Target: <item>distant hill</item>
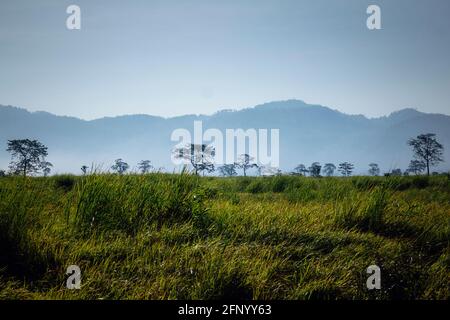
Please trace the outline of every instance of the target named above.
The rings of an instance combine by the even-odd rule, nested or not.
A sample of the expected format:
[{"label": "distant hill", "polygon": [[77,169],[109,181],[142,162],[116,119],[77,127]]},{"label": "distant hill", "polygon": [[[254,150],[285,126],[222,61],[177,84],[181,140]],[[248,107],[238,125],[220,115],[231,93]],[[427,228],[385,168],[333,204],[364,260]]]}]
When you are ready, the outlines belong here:
[{"label": "distant hill", "polygon": [[[270,129],[275,128],[280,129],[280,166],[286,172],[300,163],[308,165],[315,161],[322,163],[331,162],[336,164],[345,161],[349,161],[355,164],[355,173],[365,174],[370,162],[377,162],[384,173],[396,168],[405,169],[413,155],[406,143],[408,139],[422,133],[432,132],[437,134],[439,141],[445,146],[444,159],[450,161],[450,116],[424,113],[411,109],[404,109],[384,117],[369,119],[361,115],[348,115],[324,106],[310,105],[298,100],[272,102],[239,111],[226,110],[210,115],[189,115],[170,118],[165,118],[146,115],[131,115],[87,121],[71,117],[63,117],[44,112],[30,112],[24,109],[8,106],[0,106],[0,169],[6,169],[10,158],[5,150],[7,139],[28,138],[36,138],[49,147],[49,155],[48,160],[54,164],[54,171],[59,173],[68,172],[79,173],[81,165],[102,164],[106,170],[116,158],[123,158],[133,167],[141,159],[150,159],[156,167],[165,167],[167,171],[173,171],[175,167],[170,160],[171,150],[176,143],[170,140],[172,130],[184,127],[192,132],[194,120],[202,120],[204,129],[217,128],[221,130],[243,128]],[[436,169],[440,170],[448,170],[450,166],[447,161]]]}]

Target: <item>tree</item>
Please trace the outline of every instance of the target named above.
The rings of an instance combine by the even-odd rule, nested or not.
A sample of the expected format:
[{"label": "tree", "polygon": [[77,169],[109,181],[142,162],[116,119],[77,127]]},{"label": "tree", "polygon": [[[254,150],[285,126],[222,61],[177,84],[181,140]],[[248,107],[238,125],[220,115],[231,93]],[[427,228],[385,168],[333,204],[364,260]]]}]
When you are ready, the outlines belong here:
[{"label": "tree", "polygon": [[309,172],[305,165],[304,164],[301,164],[297,165],[294,169],[294,173],[301,175],[305,175]]},{"label": "tree", "polygon": [[434,166],[443,161],[443,147],[436,139],[436,135],[432,133],[418,135],[416,139],[409,139],[408,143],[413,149],[415,159],[420,160],[424,162],[426,166],[428,177],[430,174],[430,167]]},{"label": "tree", "polygon": [[141,160],[143,161],[139,162],[138,167],[142,174],[146,174],[146,173],[150,172],[150,171],[153,167],[150,160]]},{"label": "tree", "polygon": [[120,158],[115,160],[115,164],[111,167],[112,170],[117,172],[120,175],[124,174],[128,169],[129,167],[129,165],[121,159]]},{"label": "tree", "polygon": [[81,168],[81,170],[84,176],[85,175],[87,174],[87,169],[88,171],[89,167],[85,165],[84,164]]},{"label": "tree", "polygon": [[323,170],[326,176],[328,176],[328,177],[333,175],[335,170],[336,170],[336,166],[334,164],[330,163],[326,163],[324,166]]},{"label": "tree", "polygon": [[400,169],[393,169],[390,174],[392,176],[402,176],[402,170]]},{"label": "tree", "polygon": [[321,168],[322,168],[320,164],[321,163],[315,162],[308,168],[311,176],[314,177],[318,177],[320,176]]},{"label": "tree", "polygon": [[45,177],[49,175],[51,171],[51,168],[54,166],[49,162],[44,161],[44,162],[41,163],[41,168]]},{"label": "tree", "polygon": [[0,177],[5,177],[6,176],[6,172],[4,170],[0,170]]},{"label": "tree", "polygon": [[254,159],[254,158],[247,154],[243,154],[239,156],[238,160],[235,164],[237,167],[243,170],[244,176],[246,176],[246,172],[247,170],[252,168],[255,167],[257,168],[259,166],[255,163],[253,163]]},{"label": "tree", "polygon": [[406,171],[406,172],[413,173],[416,175],[420,174],[421,173],[426,169],[426,165],[423,161],[419,160],[411,160],[407,170]]},{"label": "tree", "polygon": [[379,164],[374,163],[370,163],[369,166],[369,171],[368,171],[371,176],[378,176],[380,173],[380,169],[378,165]]},{"label": "tree", "polygon": [[338,171],[344,176],[350,176],[352,174],[354,167],[354,165],[348,162],[344,162],[339,164]]},{"label": "tree", "polygon": [[25,177],[29,174],[37,173],[42,167],[42,163],[45,162],[45,158],[48,154],[48,148],[38,141],[36,140],[22,139],[20,140],[8,140],[8,146],[6,150],[11,153],[11,161],[9,166],[10,170],[13,174],[21,174]]},{"label": "tree", "polygon": [[177,148],[173,151],[175,158],[184,160],[190,163],[194,169],[196,176],[200,172],[214,172],[214,162],[215,150],[212,146],[204,144],[188,144],[183,147]]},{"label": "tree", "polygon": [[222,176],[236,176],[237,174],[236,169],[236,165],[234,164],[226,164],[218,168],[219,171]]}]

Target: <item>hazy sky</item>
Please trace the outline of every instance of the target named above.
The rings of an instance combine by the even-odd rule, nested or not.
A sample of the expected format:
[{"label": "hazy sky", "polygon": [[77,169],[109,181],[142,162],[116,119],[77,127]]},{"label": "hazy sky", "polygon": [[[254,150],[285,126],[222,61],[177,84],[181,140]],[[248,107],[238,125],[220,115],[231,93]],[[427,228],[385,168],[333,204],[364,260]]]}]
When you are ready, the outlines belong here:
[{"label": "hazy sky", "polygon": [[[105,116],[140,113],[169,116],[191,113],[211,113],[224,108],[243,108],[270,101],[295,98],[332,107],[344,112],[378,116],[406,107],[413,107],[423,111],[450,114],[450,1],[446,0],[371,0],[321,1],[277,0],[163,0],[159,1],[53,0],[0,0],[0,103],[90,119]],[[366,26],[368,4],[378,4],[382,11],[382,30],[369,31]],[[71,3],[81,6],[81,30],[66,30],[67,8]]]}]

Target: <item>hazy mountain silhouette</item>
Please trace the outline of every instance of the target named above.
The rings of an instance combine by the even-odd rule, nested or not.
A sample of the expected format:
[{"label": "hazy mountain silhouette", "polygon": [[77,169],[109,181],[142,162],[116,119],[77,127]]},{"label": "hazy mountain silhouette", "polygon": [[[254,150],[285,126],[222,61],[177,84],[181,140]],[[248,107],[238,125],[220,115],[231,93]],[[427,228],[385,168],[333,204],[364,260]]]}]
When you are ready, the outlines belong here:
[{"label": "hazy mountain silhouette", "polygon": [[[131,115],[87,121],[71,117],[58,116],[45,112],[29,112],[24,109],[8,106],[0,106],[0,169],[6,169],[10,158],[6,150],[7,139],[34,138],[39,140],[49,147],[49,161],[53,163],[55,172],[68,172],[79,173],[81,165],[102,164],[106,170],[116,158],[124,158],[133,168],[141,159],[150,159],[156,167],[165,167],[169,172],[175,168],[170,160],[171,150],[176,143],[170,140],[172,130],[179,128],[185,128],[193,132],[193,120],[202,120],[204,129],[217,128],[221,130],[243,128],[269,129],[276,128],[280,129],[280,162],[282,170],[292,170],[299,162],[308,165],[315,161],[322,163],[331,162],[337,164],[344,161],[349,161],[355,164],[355,173],[367,173],[369,162],[379,163],[383,173],[395,168],[405,169],[413,155],[406,143],[408,139],[421,133],[434,132],[445,148],[444,157],[446,161],[450,161],[450,116],[439,114],[426,114],[413,109],[404,109],[383,117],[370,119],[360,115],[348,115],[320,105],[310,105],[298,100],[290,100],[269,103],[238,111],[226,110],[210,115],[189,115],[170,118],[165,118],[146,115]],[[448,169],[449,165],[445,163],[437,168],[443,170]]]}]

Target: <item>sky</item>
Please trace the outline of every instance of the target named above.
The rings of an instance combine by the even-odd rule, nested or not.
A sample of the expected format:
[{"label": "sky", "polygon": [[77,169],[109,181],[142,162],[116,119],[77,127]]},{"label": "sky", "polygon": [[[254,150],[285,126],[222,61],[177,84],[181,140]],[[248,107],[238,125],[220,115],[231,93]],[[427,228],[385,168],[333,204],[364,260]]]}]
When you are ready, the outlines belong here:
[{"label": "sky", "polygon": [[[277,100],[300,99],[308,103],[325,105],[349,114],[363,114],[369,117],[381,116],[409,106],[425,112],[450,114],[450,0],[401,0],[391,1],[377,0],[315,1],[289,0],[132,0],[128,1],[86,0],[0,0],[0,104],[22,107],[32,111],[40,110],[87,119],[128,114],[149,114],[167,117],[186,114],[211,114],[223,108],[239,109]],[[67,30],[66,25],[66,8],[73,3],[81,8],[81,30]],[[368,30],[366,9],[371,3],[381,7],[381,30]]]}]

